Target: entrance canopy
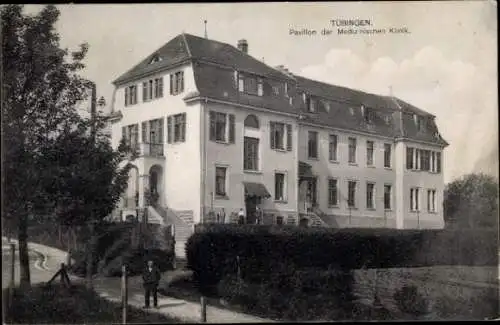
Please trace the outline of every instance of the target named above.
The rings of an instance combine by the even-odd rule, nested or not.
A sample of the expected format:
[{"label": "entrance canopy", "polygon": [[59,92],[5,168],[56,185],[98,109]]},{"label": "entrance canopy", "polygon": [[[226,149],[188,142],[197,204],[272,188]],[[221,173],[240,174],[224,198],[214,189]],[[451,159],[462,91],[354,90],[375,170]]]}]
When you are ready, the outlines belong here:
[{"label": "entrance canopy", "polygon": [[243,182],[245,189],[245,195],[251,197],[260,197],[267,198],[271,197],[270,193],[269,193],[264,185],[260,183],[248,182]]},{"label": "entrance canopy", "polygon": [[314,175],[312,171],[312,166],[309,164],[302,161],[299,161],[298,171],[299,177],[314,177]]}]

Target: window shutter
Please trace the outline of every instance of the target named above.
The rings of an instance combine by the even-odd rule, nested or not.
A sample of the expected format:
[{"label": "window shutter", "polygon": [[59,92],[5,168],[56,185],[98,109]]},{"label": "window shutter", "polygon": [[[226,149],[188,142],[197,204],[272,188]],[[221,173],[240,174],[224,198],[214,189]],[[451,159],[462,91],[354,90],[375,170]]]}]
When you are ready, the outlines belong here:
[{"label": "window shutter", "polygon": [[275,124],[274,122],[270,122],[270,141],[271,149],[275,149],[276,147],[275,139],[274,135],[275,131]]},{"label": "window shutter", "polygon": [[264,92],[263,85],[263,81],[262,79],[258,79],[257,82],[257,92],[258,96],[263,96]]},{"label": "window shutter", "polygon": [[172,143],[172,134],[173,130],[172,125],[172,116],[168,116],[167,119],[167,141],[168,143]]},{"label": "window shutter", "polygon": [[181,141],[183,142],[185,141],[186,127],[186,113],[183,113],[182,116],[181,137]]},{"label": "window shutter", "polygon": [[147,124],[146,122],[142,122],[141,126],[142,140],[141,138],[142,143],[146,143],[148,142],[147,139],[147,132],[146,127],[147,129]]},{"label": "window shutter", "polygon": [[172,74],[170,74],[170,94],[173,95],[174,93],[174,75]]},{"label": "window shutter", "polygon": [[158,80],[158,97],[163,97],[163,77],[160,77]]},{"label": "window shutter", "polygon": [[164,119],[163,117],[158,120],[159,124],[159,143],[163,144],[164,142]]},{"label": "window shutter", "polygon": [[235,143],[235,115],[233,114],[229,114],[229,143]]},{"label": "window shutter", "polygon": [[211,111],[209,113],[209,123],[210,127],[209,134],[209,140],[214,141],[215,141],[216,137],[216,133],[215,118],[215,112]]},{"label": "window shutter", "polygon": [[183,75],[183,71],[180,71],[179,76],[179,87],[178,91],[179,93],[183,92],[184,88],[184,82]]},{"label": "window shutter", "polygon": [[292,151],[292,126],[290,124],[286,124],[287,143],[287,151]]},{"label": "window shutter", "polygon": [[124,104],[126,106],[128,106],[129,89],[127,86],[125,89],[124,95],[125,93]]}]

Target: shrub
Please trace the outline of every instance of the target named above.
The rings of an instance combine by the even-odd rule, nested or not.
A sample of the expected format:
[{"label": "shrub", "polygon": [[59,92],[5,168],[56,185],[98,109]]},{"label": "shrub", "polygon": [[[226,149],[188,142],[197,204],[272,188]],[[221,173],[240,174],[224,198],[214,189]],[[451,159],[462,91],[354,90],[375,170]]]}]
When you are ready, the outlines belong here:
[{"label": "shrub", "polygon": [[162,273],[163,272],[173,269],[173,264],[174,256],[173,252],[168,252],[157,249],[146,250],[138,248],[134,249],[130,249],[121,253],[121,255],[116,257],[103,268],[103,274],[106,276],[121,276],[123,263],[127,264],[127,274],[132,276],[137,275],[142,273],[146,264],[147,260],[153,260]]},{"label": "shrub", "polygon": [[426,299],[418,292],[418,288],[415,286],[409,286],[405,285],[399,290],[394,293],[393,297],[400,311],[415,316],[419,316],[424,314],[428,312],[428,303]]},{"label": "shrub", "polygon": [[345,228],[341,229],[323,228],[301,228],[292,226],[236,225],[211,225],[205,224],[199,226],[196,233],[189,238],[187,248],[188,267],[193,270],[195,279],[202,285],[216,284],[224,275],[237,273],[237,257],[240,257],[240,268],[244,279],[254,281],[266,278],[276,272],[276,265],[284,265],[284,269],[292,271],[303,268],[312,267],[325,269],[334,268],[347,270],[363,268],[415,267],[431,265],[497,265],[497,233],[493,231],[483,231],[421,230],[367,229]]}]

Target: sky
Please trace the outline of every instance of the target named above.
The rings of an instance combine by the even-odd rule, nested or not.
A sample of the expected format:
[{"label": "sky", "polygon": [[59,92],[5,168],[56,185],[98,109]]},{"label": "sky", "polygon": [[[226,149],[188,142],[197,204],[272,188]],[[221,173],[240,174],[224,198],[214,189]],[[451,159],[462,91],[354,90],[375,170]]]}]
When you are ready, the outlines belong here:
[{"label": "sky", "polygon": [[[249,46],[249,54],[271,66],[284,65],[293,73],[335,84],[384,95],[392,94],[435,115],[441,134],[451,145],[445,149],[443,167],[445,183],[473,171],[483,171],[498,177],[497,4],[493,1],[462,1],[378,2],[278,3],[146,4],[58,5],[61,15],[56,27],[61,37],[61,46],[76,50],[81,42],[88,42],[90,46],[83,75],[97,82],[98,96],[103,96],[110,104],[113,91],[112,81],[181,32],[204,36],[204,20],[207,20],[208,38],[236,45],[239,39],[247,39]],[[370,26],[354,27],[358,34],[340,34],[330,21],[340,19],[370,20]],[[290,35],[290,29],[298,31],[305,29],[317,31],[316,35]],[[360,29],[385,29],[386,33],[360,34]],[[40,10],[41,6],[30,5],[25,8],[29,14]],[[390,33],[389,28],[406,28],[407,33]],[[330,35],[321,35],[323,29],[332,30]]]}]

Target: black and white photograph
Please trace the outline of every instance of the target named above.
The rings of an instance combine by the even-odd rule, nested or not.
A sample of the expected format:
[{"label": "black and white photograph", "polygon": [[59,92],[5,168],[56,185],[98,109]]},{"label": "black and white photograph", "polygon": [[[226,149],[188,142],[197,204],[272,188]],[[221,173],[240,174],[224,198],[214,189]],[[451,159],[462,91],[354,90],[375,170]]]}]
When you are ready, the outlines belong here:
[{"label": "black and white photograph", "polygon": [[246,2],[237,3],[1,4],[1,144],[2,312],[4,324],[335,322],[356,321],[451,321],[500,319],[499,302],[498,42],[497,1]]}]

